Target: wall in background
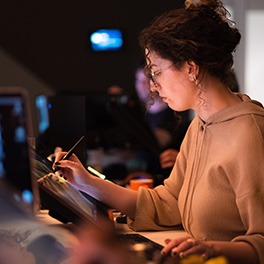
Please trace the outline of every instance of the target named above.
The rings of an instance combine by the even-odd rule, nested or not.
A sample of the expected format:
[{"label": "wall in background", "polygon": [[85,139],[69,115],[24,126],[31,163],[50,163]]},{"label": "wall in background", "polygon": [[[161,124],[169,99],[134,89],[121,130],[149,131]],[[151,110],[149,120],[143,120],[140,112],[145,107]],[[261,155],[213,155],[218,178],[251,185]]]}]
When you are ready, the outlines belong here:
[{"label": "wall in background", "polygon": [[263,33],[264,21],[264,0],[223,0],[223,2],[231,8],[232,14],[232,18],[235,22],[242,35],[241,41],[237,49],[235,57],[235,69],[240,87],[241,92],[248,94],[252,98],[257,100],[264,104],[264,96],[263,87],[261,79],[264,74],[264,69],[262,63],[264,57],[264,53],[263,49],[264,45],[264,37]]},{"label": "wall in background", "polygon": [[257,100],[264,104],[264,96],[263,81],[262,79],[264,75],[264,69],[263,65],[264,55],[264,33],[263,29],[264,25],[264,1],[263,4],[262,9],[253,9],[247,10],[246,15],[246,39],[245,62],[245,85],[246,91],[252,98]]},{"label": "wall in background", "polygon": [[[145,0],[125,1],[120,0],[104,1],[71,1],[67,0],[45,1],[11,1],[1,3],[0,14],[0,45],[4,51],[10,55],[54,89],[56,93],[83,92],[105,92],[108,87],[113,84],[118,84],[127,90],[133,89],[134,74],[134,66],[141,53],[138,44],[138,35],[141,29],[151,22],[155,16],[166,10],[183,6],[183,0],[166,0],[165,2]],[[118,52],[94,53],[88,47],[88,32],[94,28],[122,28],[124,35],[124,49]]]}]

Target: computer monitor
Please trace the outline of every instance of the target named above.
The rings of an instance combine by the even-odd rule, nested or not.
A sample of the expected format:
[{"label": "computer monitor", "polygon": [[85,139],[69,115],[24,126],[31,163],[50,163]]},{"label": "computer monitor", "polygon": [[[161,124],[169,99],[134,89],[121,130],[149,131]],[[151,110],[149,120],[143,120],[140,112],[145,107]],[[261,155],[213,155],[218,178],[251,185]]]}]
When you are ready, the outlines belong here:
[{"label": "computer monitor", "polygon": [[33,211],[37,210],[39,204],[38,191],[36,180],[31,173],[31,162],[29,154],[28,141],[28,137],[31,133],[32,128],[29,107],[29,99],[26,90],[18,87],[0,87],[0,181],[10,186],[10,193],[12,198],[18,203],[29,211]]}]

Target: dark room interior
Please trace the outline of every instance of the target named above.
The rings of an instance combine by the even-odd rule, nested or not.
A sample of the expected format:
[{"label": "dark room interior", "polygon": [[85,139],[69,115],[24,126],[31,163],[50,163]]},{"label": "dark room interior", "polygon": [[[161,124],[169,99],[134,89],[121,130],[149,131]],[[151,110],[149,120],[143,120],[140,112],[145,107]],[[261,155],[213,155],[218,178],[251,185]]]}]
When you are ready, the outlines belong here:
[{"label": "dark room interior", "polygon": [[[2,49],[12,56],[49,85],[56,93],[89,92],[104,92],[110,85],[117,84],[128,90],[133,89],[133,77],[134,67],[141,55],[141,51],[138,44],[138,35],[141,29],[150,23],[155,16],[166,10],[183,6],[183,0],[151,1],[123,1],[119,0],[107,1],[65,1],[60,0],[52,1],[6,1],[0,5],[0,45]],[[101,28],[116,28],[122,30],[124,43],[122,50],[109,52],[93,52],[89,46],[89,33],[93,30]]]}]

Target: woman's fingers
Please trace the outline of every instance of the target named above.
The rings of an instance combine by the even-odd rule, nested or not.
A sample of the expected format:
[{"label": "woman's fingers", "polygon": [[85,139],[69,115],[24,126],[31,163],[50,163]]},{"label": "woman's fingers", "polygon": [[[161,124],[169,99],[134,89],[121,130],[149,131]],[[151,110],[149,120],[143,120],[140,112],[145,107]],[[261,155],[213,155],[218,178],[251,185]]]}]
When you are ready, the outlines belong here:
[{"label": "woman's fingers", "polygon": [[68,168],[72,170],[76,169],[78,165],[78,163],[72,160],[60,160],[59,162],[58,160],[58,165],[56,165],[62,168]]},{"label": "woman's fingers", "polygon": [[210,255],[210,250],[206,244],[198,240],[194,239],[190,237],[181,237],[183,238],[175,239],[167,239],[165,240],[166,246],[162,249],[161,253],[164,255],[170,254],[175,257],[175,256],[179,256],[180,258],[184,258],[190,255],[191,255],[195,254],[200,255],[205,259],[207,259],[211,254]]},{"label": "woman's fingers", "polygon": [[169,243],[164,242],[167,244],[162,250],[161,253],[164,254],[168,254],[173,249],[178,247],[181,243],[191,237],[189,237],[188,235],[188,237],[184,237],[176,239],[171,239],[173,240],[167,239],[165,240]]},{"label": "woman's fingers", "polygon": [[184,238],[176,239],[167,242],[169,243],[164,247],[162,251],[162,254],[167,254],[170,252],[173,257],[177,256],[181,258],[185,258],[190,255],[199,255],[205,260],[215,255],[213,251],[213,248],[209,246],[204,242],[195,239],[190,237],[182,237]]},{"label": "woman's fingers", "polygon": [[171,250],[173,256],[180,256],[180,258],[183,258],[191,254],[197,254],[199,253],[196,248],[199,244],[198,243],[195,239],[189,238],[188,239],[179,244],[179,245]]},{"label": "woman's fingers", "polygon": [[171,242],[171,239],[165,239],[165,243],[168,244]]},{"label": "woman's fingers", "polygon": [[62,175],[67,178],[68,181],[73,182],[79,185],[85,186],[86,184],[86,179],[89,174],[88,172],[79,160],[78,158],[75,158],[76,156],[72,158],[74,158],[74,160],[63,160],[59,161],[60,172],[62,172]]},{"label": "woman's fingers", "polygon": [[58,152],[57,154],[56,152],[55,162],[53,163],[55,163],[61,160],[67,153],[68,152]]}]

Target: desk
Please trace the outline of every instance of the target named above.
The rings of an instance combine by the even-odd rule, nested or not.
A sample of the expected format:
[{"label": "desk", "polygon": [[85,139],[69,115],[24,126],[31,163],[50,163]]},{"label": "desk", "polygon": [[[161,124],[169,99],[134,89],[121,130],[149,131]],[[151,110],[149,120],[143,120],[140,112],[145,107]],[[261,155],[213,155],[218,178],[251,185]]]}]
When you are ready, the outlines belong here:
[{"label": "desk", "polygon": [[[173,239],[184,236],[188,235],[187,234],[184,230],[179,230],[159,231],[146,231],[136,232],[133,230],[129,228],[127,224],[119,224],[115,222],[115,227],[117,231],[117,232],[124,233],[138,233],[143,236],[159,244],[164,246],[165,244],[164,240],[168,238]],[[38,213],[37,217],[39,220],[45,223],[50,225],[54,225],[63,226],[63,224],[59,221],[53,218],[48,215],[48,210],[42,210]]]},{"label": "desk", "polygon": [[141,235],[144,236],[149,239],[161,245],[165,246],[165,239],[169,238],[170,239],[175,239],[184,236],[188,235],[187,234],[184,230],[171,230],[169,231],[157,231],[141,232],[137,232]]},{"label": "desk", "polygon": [[52,225],[62,225],[62,223],[56,219],[52,217],[48,214],[50,212],[47,210],[39,210],[36,215],[37,219],[43,223],[45,224]]},{"label": "desk", "polygon": [[70,247],[75,244],[77,244],[77,239],[75,235],[71,230],[71,225],[73,224],[64,224],[56,219],[52,217],[48,214],[50,212],[47,210],[39,210],[36,215],[36,219],[45,226],[49,227],[49,231],[51,235],[52,235],[66,247]]},{"label": "desk", "polygon": [[[72,223],[64,224],[49,216],[47,210],[39,212],[38,219],[52,228],[60,228],[60,232],[73,246],[74,250],[71,250],[74,254],[70,256],[70,262],[66,262],[63,264],[84,263],[75,260],[75,258],[93,258],[95,251],[96,253],[96,258],[110,253],[110,259],[113,258],[113,259],[124,256],[126,261],[117,262],[120,263],[135,263],[133,262],[127,262],[127,251],[121,251],[122,246],[117,248],[115,247],[109,247],[109,243],[112,244],[112,240],[108,240],[108,243],[101,243],[103,242],[101,232],[97,230],[93,232],[82,230],[82,233],[76,234],[75,232],[69,233],[69,226],[72,227]],[[134,233],[138,234],[162,246],[165,246],[165,238],[174,239],[180,237],[185,236],[186,232],[182,230],[158,231],[153,231],[135,232],[126,224],[117,223],[115,220],[111,226],[111,231],[113,227],[116,233],[134,234]],[[142,259],[137,263],[155,264],[159,263],[161,255],[157,255],[162,248],[148,241],[140,240],[136,243],[146,243],[145,247],[133,247],[135,240],[129,240],[129,235],[127,241],[120,242],[127,246],[126,249],[133,250],[129,253],[134,252],[131,256]],[[173,261],[170,260],[170,254],[165,263],[173,263],[177,264],[180,263],[179,258],[173,258]],[[57,238],[61,240],[60,234]],[[61,241],[64,246],[65,242]],[[82,252],[77,254],[74,252]],[[112,263],[118,263],[113,261]],[[113,241],[118,241],[114,239]],[[71,246],[67,248],[72,248]]]}]

